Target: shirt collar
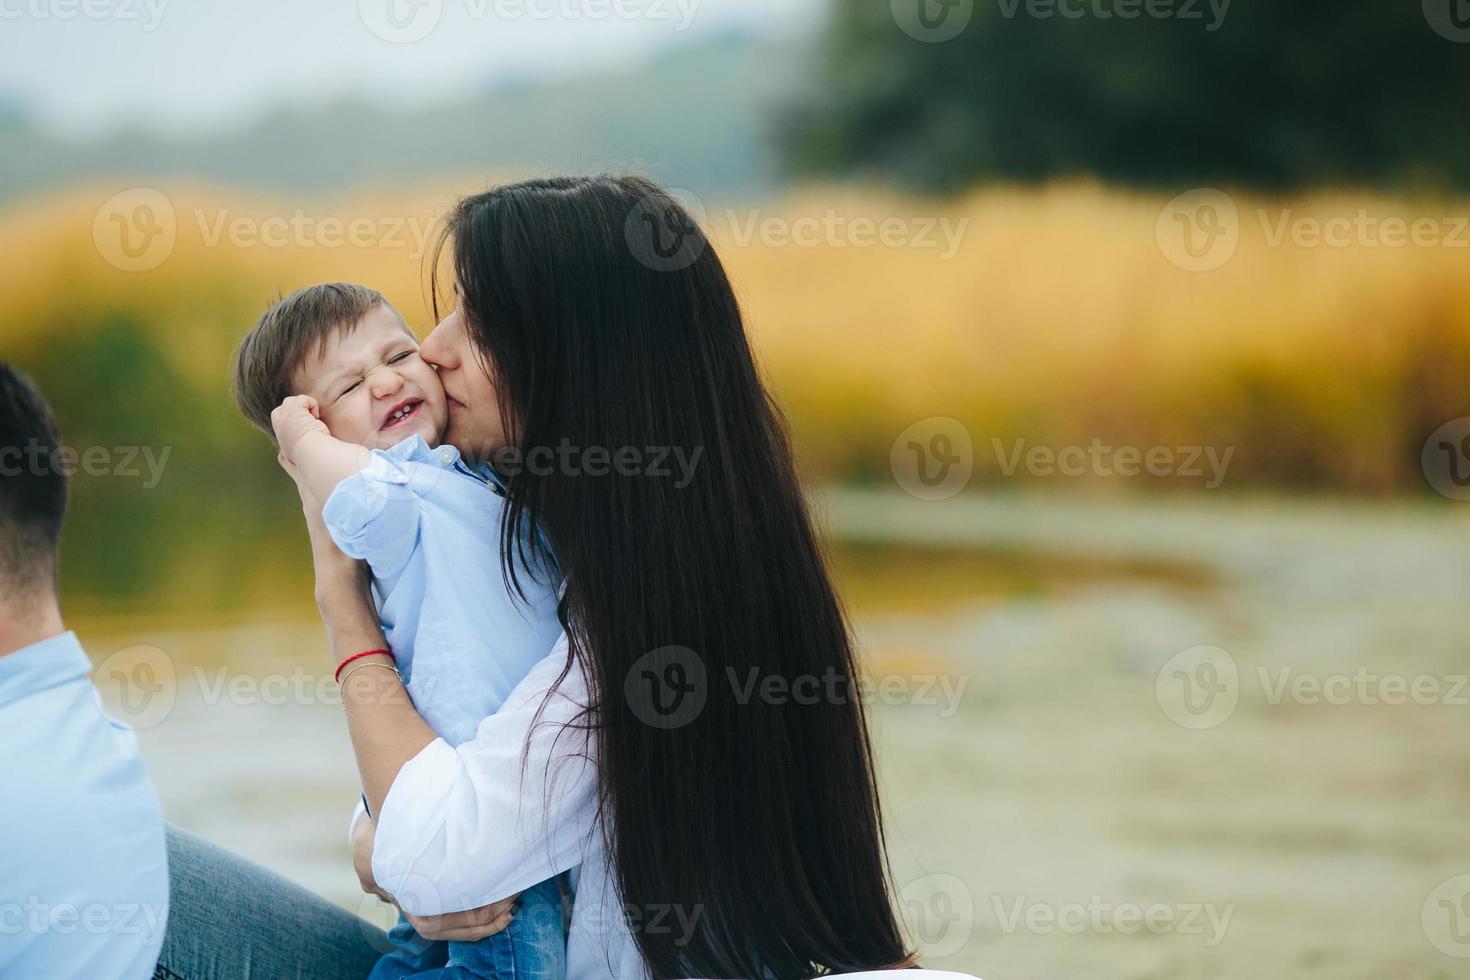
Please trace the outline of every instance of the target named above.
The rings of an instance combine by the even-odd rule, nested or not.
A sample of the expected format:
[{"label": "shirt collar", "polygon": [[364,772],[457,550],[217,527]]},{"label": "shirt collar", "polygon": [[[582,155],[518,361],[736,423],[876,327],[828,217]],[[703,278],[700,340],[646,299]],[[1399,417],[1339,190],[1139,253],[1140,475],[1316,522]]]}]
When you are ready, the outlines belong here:
[{"label": "shirt collar", "polygon": [[480,477],[490,482],[504,495],[508,489],[503,477],[487,462],[476,460],[466,460],[466,464]]},{"label": "shirt collar", "polygon": [[431,448],[421,435],[411,435],[385,450],[379,450],[383,455],[396,460],[430,463],[450,469],[459,458],[459,451],[450,445],[442,445],[436,448]]},{"label": "shirt collar", "polygon": [[[477,476],[489,483],[496,492],[503,497],[507,497],[508,491],[506,480],[486,461],[473,458],[465,458],[463,462],[464,466]],[[536,539],[549,557],[555,563],[555,556],[544,530],[538,525],[535,530]]]},{"label": "shirt collar", "polygon": [[458,464],[480,479],[488,482],[503,496],[507,489],[504,478],[486,462],[463,456],[456,447],[446,444],[431,448],[421,436],[413,434],[386,450],[380,450],[386,455],[397,460],[430,463],[446,469],[454,469]]},{"label": "shirt collar", "polygon": [[0,706],[46,689],[88,677],[92,667],[74,632],[67,631],[0,657]]}]

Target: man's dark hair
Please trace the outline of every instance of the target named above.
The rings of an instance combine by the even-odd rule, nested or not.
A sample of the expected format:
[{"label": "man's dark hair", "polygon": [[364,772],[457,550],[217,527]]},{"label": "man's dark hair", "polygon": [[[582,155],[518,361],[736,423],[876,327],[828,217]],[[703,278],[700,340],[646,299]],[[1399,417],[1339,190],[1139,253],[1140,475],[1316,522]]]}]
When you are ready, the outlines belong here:
[{"label": "man's dark hair", "polygon": [[274,440],[270,414],[287,396],[293,394],[292,378],[314,348],[319,354],[335,331],[354,329],[359,320],[374,307],[387,302],[378,291],[361,285],[337,282],[316,285],[300,289],[272,305],[243,339],[235,354],[233,390],[238,405],[245,417]]},{"label": "man's dark hair", "polygon": [[0,362],[0,596],[24,600],[57,587],[59,541],[68,493],[68,478],[64,468],[53,465],[60,440],[54,417],[36,386],[26,376],[4,362]]}]

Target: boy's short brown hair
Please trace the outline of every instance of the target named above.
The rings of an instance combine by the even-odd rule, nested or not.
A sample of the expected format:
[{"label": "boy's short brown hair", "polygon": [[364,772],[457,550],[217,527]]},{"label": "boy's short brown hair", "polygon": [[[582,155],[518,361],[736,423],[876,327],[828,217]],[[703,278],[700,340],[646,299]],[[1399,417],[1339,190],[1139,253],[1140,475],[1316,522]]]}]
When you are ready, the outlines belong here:
[{"label": "boy's short brown hair", "polygon": [[239,408],[249,421],[275,440],[270,418],[272,411],[293,392],[292,380],[314,346],[319,354],[335,331],[352,328],[374,307],[388,304],[379,292],[363,285],[337,282],[302,288],[271,305],[242,340],[234,357],[233,392]]}]

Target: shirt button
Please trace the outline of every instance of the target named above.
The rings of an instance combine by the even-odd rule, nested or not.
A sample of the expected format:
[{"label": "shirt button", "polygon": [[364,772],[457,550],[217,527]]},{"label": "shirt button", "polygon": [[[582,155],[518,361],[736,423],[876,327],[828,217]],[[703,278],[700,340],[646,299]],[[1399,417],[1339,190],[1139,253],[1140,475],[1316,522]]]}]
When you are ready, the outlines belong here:
[{"label": "shirt button", "polygon": [[439,456],[442,461],[446,463],[451,463],[453,460],[453,451],[450,449],[444,449],[440,451]]}]

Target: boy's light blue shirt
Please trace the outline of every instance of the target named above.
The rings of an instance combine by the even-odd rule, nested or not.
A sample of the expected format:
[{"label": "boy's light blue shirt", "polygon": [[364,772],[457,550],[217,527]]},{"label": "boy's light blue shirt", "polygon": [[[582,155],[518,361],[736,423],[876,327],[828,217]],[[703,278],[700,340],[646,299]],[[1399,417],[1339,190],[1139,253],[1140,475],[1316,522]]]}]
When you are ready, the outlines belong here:
[{"label": "boy's light blue shirt", "polygon": [[164,825],[156,792],[143,765],[134,731],[105,715],[90,677],[91,665],[73,633],[67,632],[0,657],[0,728],[6,743],[0,767],[0,976],[146,978],[154,973],[167,919],[168,880]]},{"label": "boy's light blue shirt", "polygon": [[471,739],[481,719],[493,714],[529,669],[549,653],[562,632],[556,613],[560,582],[544,571],[537,574],[517,565],[525,600],[511,593],[502,576],[499,530],[505,500],[494,472],[470,469],[453,446],[430,447],[420,436],[411,436],[387,450],[374,450],[368,467],[337,485],[323,508],[324,523],[335,542],[349,556],[367,560],[372,571],[374,600],[388,641],[413,701],[426,722],[452,746]]}]

